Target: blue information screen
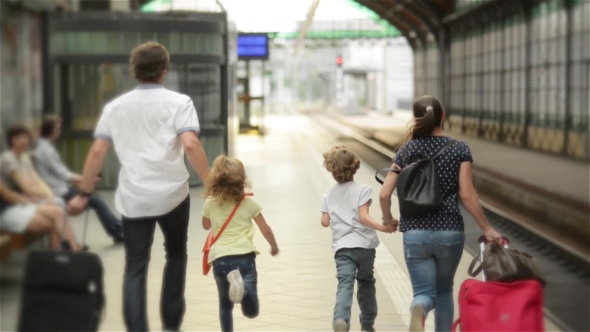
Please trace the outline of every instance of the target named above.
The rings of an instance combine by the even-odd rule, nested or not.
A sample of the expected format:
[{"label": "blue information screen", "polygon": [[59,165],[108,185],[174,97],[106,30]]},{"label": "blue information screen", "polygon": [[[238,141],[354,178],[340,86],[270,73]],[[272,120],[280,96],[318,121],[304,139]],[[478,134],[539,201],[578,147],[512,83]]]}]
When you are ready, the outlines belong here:
[{"label": "blue information screen", "polygon": [[237,41],[237,51],[239,59],[268,59],[269,55],[268,40],[268,36],[265,34],[239,34]]}]

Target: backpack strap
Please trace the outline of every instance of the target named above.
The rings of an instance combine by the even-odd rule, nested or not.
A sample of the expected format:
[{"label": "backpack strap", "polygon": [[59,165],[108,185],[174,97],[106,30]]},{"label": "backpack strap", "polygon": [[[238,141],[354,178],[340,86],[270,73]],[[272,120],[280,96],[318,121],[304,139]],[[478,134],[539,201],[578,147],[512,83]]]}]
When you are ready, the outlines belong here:
[{"label": "backpack strap", "polygon": [[376,172],[375,177],[376,181],[383,185],[384,181],[380,179],[378,175],[381,173],[387,172],[387,173],[391,172],[395,172],[399,174],[401,170],[401,169],[388,168],[384,168]]},{"label": "backpack strap", "polygon": [[452,139],[447,143],[447,144],[432,157],[429,159],[434,160],[441,156],[442,154],[456,143],[458,142]]}]

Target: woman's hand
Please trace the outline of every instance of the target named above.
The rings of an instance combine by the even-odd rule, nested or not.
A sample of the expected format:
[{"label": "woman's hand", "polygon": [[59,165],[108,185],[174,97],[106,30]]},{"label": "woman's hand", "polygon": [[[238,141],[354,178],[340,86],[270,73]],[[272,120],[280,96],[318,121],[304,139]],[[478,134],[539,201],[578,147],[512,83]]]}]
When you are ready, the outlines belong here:
[{"label": "woman's hand", "polygon": [[395,219],[391,213],[387,214],[384,214],[382,217],[383,224],[387,224],[392,223],[396,220]]},{"label": "woman's hand", "polygon": [[499,233],[491,227],[488,228],[488,229],[484,231],[484,235],[488,241],[491,241],[496,242],[501,245],[503,245],[503,239],[500,233]]},{"label": "woman's hand", "polygon": [[394,229],[394,232],[397,232],[399,225],[399,220],[398,220],[394,218],[393,219],[390,223],[391,223]]}]

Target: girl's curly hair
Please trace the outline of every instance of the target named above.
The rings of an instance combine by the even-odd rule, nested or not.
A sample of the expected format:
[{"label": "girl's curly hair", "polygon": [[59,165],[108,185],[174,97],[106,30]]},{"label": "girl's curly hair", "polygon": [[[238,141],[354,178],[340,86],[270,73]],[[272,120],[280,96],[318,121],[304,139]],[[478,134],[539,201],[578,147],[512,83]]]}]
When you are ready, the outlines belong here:
[{"label": "girl's curly hair", "polygon": [[330,172],[331,172],[334,179],[339,183],[344,183],[352,180],[356,172],[360,167],[360,160],[354,151],[344,146],[332,147],[328,152],[323,154],[324,160],[323,166]]},{"label": "girl's curly hair", "polygon": [[206,196],[215,198],[221,205],[226,202],[231,203],[237,203],[243,198],[245,189],[249,186],[247,181],[244,167],[241,161],[237,159],[229,157],[225,155],[221,155],[215,159],[214,163],[209,175],[208,184],[206,188]]}]

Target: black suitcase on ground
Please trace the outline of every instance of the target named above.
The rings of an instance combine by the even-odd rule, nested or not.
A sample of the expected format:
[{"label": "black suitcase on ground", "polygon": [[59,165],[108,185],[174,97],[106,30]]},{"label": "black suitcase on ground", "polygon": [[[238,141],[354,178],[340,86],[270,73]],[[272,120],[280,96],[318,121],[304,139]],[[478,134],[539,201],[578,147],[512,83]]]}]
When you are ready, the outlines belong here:
[{"label": "black suitcase on ground", "polygon": [[85,252],[37,250],[30,252],[27,258],[25,269],[25,278],[21,298],[21,308],[18,331],[73,331],[84,332],[97,331],[103,313],[105,302],[103,283],[103,268],[101,260],[96,254]]}]

